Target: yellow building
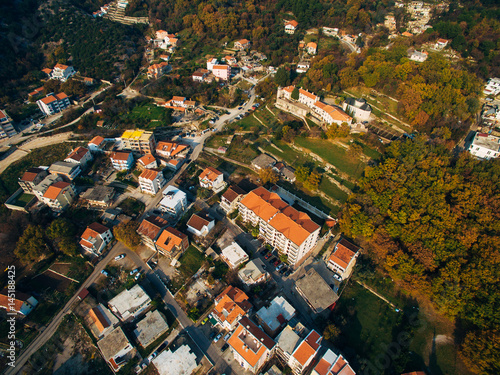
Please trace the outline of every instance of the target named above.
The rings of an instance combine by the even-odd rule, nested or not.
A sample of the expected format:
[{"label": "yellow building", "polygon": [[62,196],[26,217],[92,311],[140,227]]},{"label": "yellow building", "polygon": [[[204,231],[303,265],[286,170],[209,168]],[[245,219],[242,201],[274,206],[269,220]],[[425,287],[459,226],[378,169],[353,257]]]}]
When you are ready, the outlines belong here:
[{"label": "yellow building", "polygon": [[141,154],[154,154],[156,146],[155,138],[153,132],[149,131],[139,130],[127,130],[121,135],[121,140],[124,150],[129,150],[136,153]]}]

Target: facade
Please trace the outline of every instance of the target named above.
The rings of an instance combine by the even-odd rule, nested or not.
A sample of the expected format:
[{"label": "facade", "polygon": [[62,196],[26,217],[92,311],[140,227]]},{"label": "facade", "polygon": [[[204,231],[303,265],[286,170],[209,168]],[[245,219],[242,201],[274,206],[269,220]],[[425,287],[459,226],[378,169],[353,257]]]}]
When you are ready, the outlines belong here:
[{"label": "facade", "polygon": [[156,215],[152,215],[142,220],[137,232],[141,238],[142,242],[147,246],[153,250],[157,250],[155,243],[163,229],[168,226],[168,221]]},{"label": "facade", "polygon": [[150,169],[145,169],[139,177],[139,182],[142,193],[148,194],[155,195],[166,185],[166,181],[164,177],[162,172],[156,170]]},{"label": "facade", "polygon": [[346,123],[351,123],[353,119],[341,109],[334,106],[328,105],[321,102],[317,101],[312,108],[315,113],[327,124],[335,124],[340,125],[345,122]]},{"label": "facade", "polygon": [[86,191],[81,196],[82,201],[86,202],[88,207],[102,208],[106,208],[110,206],[113,200],[114,194],[115,192],[113,187],[101,185],[98,185],[93,188],[90,188]]},{"label": "facade", "polygon": [[137,284],[130,289],[123,291],[108,302],[108,305],[112,312],[123,322],[125,322],[133,320],[139,316],[149,308],[151,304],[151,300],[144,290]]},{"label": "facade", "polygon": [[242,317],[246,316],[252,308],[249,298],[243,291],[236,287],[228,286],[220,295],[215,298],[215,306],[212,312],[212,316],[223,329],[231,331],[235,328]]},{"label": "facade", "polygon": [[[311,375],[356,375],[355,371],[351,367],[347,361],[342,355],[338,355],[329,349],[328,349],[325,354],[321,357],[312,370]],[[420,375],[416,371],[413,375]],[[421,375],[424,375],[423,371]]]},{"label": "facade", "polygon": [[161,210],[173,216],[177,216],[184,212],[187,206],[187,198],[186,193],[175,187],[170,185],[163,192],[164,198],[160,201],[159,206]]},{"label": "facade", "polygon": [[500,92],[500,78],[492,78],[488,80],[488,82],[483,91],[484,95],[488,96],[489,95],[495,96],[499,94]]},{"label": "facade", "polygon": [[426,61],[428,57],[428,53],[426,52],[422,52],[414,50],[409,55],[409,59],[416,62],[422,62]]},{"label": "facade", "polygon": [[338,296],[314,268],[311,268],[299,279],[295,283],[296,290],[307,303],[311,309],[315,314],[319,314],[329,308],[338,300]]},{"label": "facade", "polygon": [[156,161],[155,157],[151,154],[147,154],[138,159],[137,164],[140,168],[147,169],[154,169],[158,167],[157,161]]},{"label": "facade", "polygon": [[249,257],[247,253],[235,242],[233,242],[221,251],[221,258],[229,267],[231,269],[238,267],[239,265],[248,261]]},{"label": "facade", "polygon": [[9,137],[9,138],[17,134],[17,132],[13,126],[12,121],[12,120],[5,111],[1,110],[0,111],[0,138],[4,138]]},{"label": "facade", "polygon": [[223,173],[212,167],[207,167],[199,176],[200,186],[204,188],[212,190],[216,192],[220,191],[224,186],[224,178]]},{"label": "facade", "polygon": [[227,342],[229,345],[233,354],[235,361],[239,363],[244,369],[256,374],[271,357],[276,343],[254,323],[246,317],[243,317],[240,321],[238,326]]},{"label": "facade", "polygon": [[54,212],[60,212],[70,206],[74,199],[76,195],[72,185],[70,183],[62,181],[58,181],[49,186],[43,195],[41,201],[50,207]]},{"label": "facade", "polygon": [[360,121],[369,121],[371,113],[372,110],[369,104],[364,99],[360,98],[356,99],[352,98],[347,98],[343,104],[343,110],[351,113],[354,118]]},{"label": "facade", "polygon": [[245,191],[236,185],[232,185],[227,189],[221,197],[220,206],[227,214],[237,208],[240,201],[245,193]]},{"label": "facade", "polygon": [[292,20],[285,23],[285,33],[290,34],[294,34],[298,26],[298,22],[294,20]]},{"label": "facade", "polygon": [[292,370],[293,374],[298,375],[304,374],[313,360],[317,355],[321,346],[322,337],[313,329],[306,337],[297,347],[292,353],[289,359],[288,364]]},{"label": "facade", "polygon": [[215,224],[214,220],[205,212],[201,212],[197,214],[193,214],[187,223],[187,231],[199,237],[203,237],[207,235],[213,228]]},{"label": "facade", "polygon": [[306,61],[301,61],[297,64],[296,71],[298,73],[306,73],[310,67],[310,62]]},{"label": "facade", "polygon": [[267,333],[274,337],[283,326],[294,317],[296,312],[292,305],[282,296],[276,296],[271,302],[269,306],[263,306],[256,314],[256,318]]},{"label": "facade", "polygon": [[81,165],[82,167],[92,160],[92,156],[90,151],[86,148],[82,147],[77,147],[63,160],[66,162],[73,163]]},{"label": "facade", "polygon": [[44,98],[40,99],[36,102],[42,112],[46,115],[51,115],[62,111],[70,106],[69,97],[64,93],[57,94],[49,94]]},{"label": "facade", "polygon": [[441,38],[437,40],[435,44],[435,49],[441,50],[445,48],[448,45],[449,41],[445,39],[441,39]]},{"label": "facade", "polygon": [[317,54],[317,43],[313,42],[309,42],[308,44],[307,42],[306,48],[307,52],[311,55],[313,55]]},{"label": "facade", "polygon": [[331,270],[339,275],[344,279],[348,278],[352,272],[358,256],[360,248],[357,246],[342,238],[336,245],[332,253],[328,259],[327,265]]},{"label": "facade", "polygon": [[212,70],[213,75],[218,79],[226,81],[228,81],[230,77],[231,73],[231,67],[228,65],[215,65]]},{"label": "facade", "polygon": [[251,44],[249,40],[245,39],[243,39],[236,41],[234,44],[234,48],[240,50],[244,50],[250,48],[250,44]]},{"label": "facade", "polygon": [[103,249],[112,241],[113,237],[111,230],[107,227],[99,223],[95,222],[88,226],[84,232],[81,237],[80,244],[85,250],[93,254],[98,256],[102,254]]},{"label": "facade", "polygon": [[118,327],[110,332],[97,342],[97,344],[106,362],[114,372],[118,372],[133,356],[131,352],[134,350],[133,346],[128,340],[121,327]]},{"label": "facade", "polygon": [[15,297],[9,296],[9,290],[5,287],[0,293],[0,308],[5,309],[6,311],[11,313],[14,312],[23,316],[27,315],[38,305],[38,301],[33,297],[27,294],[20,292],[16,290]]},{"label": "facade", "polygon": [[117,171],[129,170],[132,168],[134,159],[132,153],[126,152],[113,152],[110,159],[114,169],[119,170]]},{"label": "facade", "polygon": [[126,130],[122,135],[120,139],[124,150],[128,150],[138,154],[148,154],[146,153],[154,154],[156,146],[156,140],[154,135],[152,131],[136,130]]},{"label": "facade", "polygon": [[155,79],[159,78],[165,74],[171,69],[167,61],[162,61],[162,62],[155,64],[152,65],[148,67],[147,75],[149,79]]},{"label": "facade", "polygon": [[189,247],[189,241],[188,236],[172,227],[167,227],[162,231],[160,235],[155,242],[156,248],[162,255],[169,257],[175,257],[179,252],[182,253]]},{"label": "facade", "polygon": [[254,226],[259,226],[259,236],[272,246],[278,249],[280,253],[287,255],[289,264],[294,266],[300,262],[315,246],[319,238],[320,226],[310,219],[307,214],[296,210],[281,199],[278,194],[270,192],[262,187],[260,187],[247,194],[241,201],[239,205],[239,212],[244,222],[250,222]]},{"label": "facade", "polygon": [[490,135],[482,133],[476,132],[472,142],[468,149],[471,154],[476,157],[482,159],[490,159],[499,157],[500,151],[500,138]]},{"label": "facade", "polygon": [[39,201],[42,201],[42,198],[45,193],[50,186],[54,183],[59,181],[63,181],[63,180],[59,175],[55,174],[48,174],[40,183],[36,184],[32,191],[32,193],[36,196]]},{"label": "facade", "polygon": [[49,170],[50,174],[58,175],[62,177],[62,178],[66,180],[71,181],[78,176],[81,172],[81,168],[79,164],[67,162],[58,161],[49,166]]},{"label": "facade", "polygon": [[105,144],[105,140],[104,138],[100,136],[95,136],[88,144],[88,149],[92,152],[97,152],[95,153],[102,152]]},{"label": "facade", "polygon": [[22,177],[20,177],[18,182],[24,192],[29,194],[33,194],[33,190],[48,174],[47,170],[42,168],[30,168],[24,173]]},{"label": "facade", "polygon": [[164,333],[168,330],[169,326],[162,315],[158,310],[146,313],[144,318],[139,321],[136,326],[137,327],[134,331],[134,335],[135,335],[139,343],[143,348],[147,348],[151,344]]},{"label": "facade", "polygon": [[256,258],[247,263],[243,268],[238,271],[238,277],[247,287],[251,287],[258,284],[263,283],[270,279],[270,275],[265,269],[265,265],[263,261],[258,258]]},{"label": "facade", "polygon": [[64,83],[67,79],[76,74],[76,73],[73,67],[62,64],[56,64],[53,69],[50,75],[50,78],[59,80]]}]

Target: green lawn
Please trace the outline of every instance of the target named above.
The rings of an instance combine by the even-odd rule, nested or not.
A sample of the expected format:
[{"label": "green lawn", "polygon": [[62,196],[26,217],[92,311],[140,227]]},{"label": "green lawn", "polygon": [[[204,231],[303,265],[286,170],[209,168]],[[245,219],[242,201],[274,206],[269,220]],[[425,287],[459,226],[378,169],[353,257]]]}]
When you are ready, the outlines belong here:
[{"label": "green lawn", "polygon": [[262,146],[265,150],[273,154],[282,159],[288,164],[294,167],[299,166],[311,161],[311,158],[296,150],[290,147],[287,143],[283,141],[273,140],[272,143],[274,143],[282,152],[268,143]]},{"label": "green lawn", "polygon": [[17,198],[16,205],[23,207],[31,201],[34,197],[34,195],[25,193],[23,193]]},{"label": "green lawn", "polygon": [[254,127],[260,128],[264,126],[258,121],[258,120],[254,118],[253,114],[248,116],[247,116],[240,120],[235,123],[236,126],[242,130],[253,130]]},{"label": "green lawn", "polygon": [[346,193],[333,183],[327,178],[323,177],[321,181],[319,188],[320,190],[329,196],[343,203],[347,202],[348,194]]},{"label": "green lawn", "polygon": [[153,103],[143,103],[133,108],[131,112],[126,114],[125,117],[133,121],[139,121],[143,124],[146,124],[143,127],[147,129],[151,128],[153,129],[159,126],[163,126],[165,122],[168,118],[168,109],[158,106]]},{"label": "green lawn", "polygon": [[201,252],[191,245],[190,245],[178,261],[181,263],[179,270],[184,278],[188,278],[195,274],[201,266],[204,261],[205,257]]}]

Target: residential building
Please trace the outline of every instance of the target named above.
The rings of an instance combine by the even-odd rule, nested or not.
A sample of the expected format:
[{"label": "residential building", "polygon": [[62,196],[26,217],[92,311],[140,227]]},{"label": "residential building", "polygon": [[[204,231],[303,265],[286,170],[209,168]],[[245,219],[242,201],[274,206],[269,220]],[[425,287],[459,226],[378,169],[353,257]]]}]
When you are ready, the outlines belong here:
[{"label": "residential building", "polygon": [[273,167],[273,170],[282,178],[288,181],[293,182],[296,180],[295,173],[295,169],[291,167],[286,166],[283,162],[278,162],[280,163],[276,163]]},{"label": "residential building", "polygon": [[227,64],[232,65],[236,65],[237,63],[237,59],[233,56],[225,56],[225,61],[226,59]]},{"label": "residential building", "polygon": [[0,293],[0,308],[5,309],[9,313],[14,312],[23,316],[27,316],[38,304],[38,301],[33,297],[25,293],[16,290],[14,296],[12,296],[12,292],[9,297],[9,290],[6,286]]},{"label": "residential building", "polygon": [[115,329],[107,334],[97,342],[97,344],[106,362],[114,372],[118,372],[129,360],[133,358],[133,352],[134,348],[128,340],[121,327],[116,327]]},{"label": "residential building", "polygon": [[215,192],[217,192],[224,188],[225,184],[224,183],[224,178],[223,173],[212,167],[207,167],[199,176],[200,186],[204,188],[212,190]]},{"label": "residential building", "polygon": [[31,92],[28,95],[30,99],[37,97],[43,93],[44,87],[42,86],[40,87],[35,89]]},{"label": "residential building", "polygon": [[212,70],[213,75],[218,79],[222,80],[227,81],[230,79],[231,73],[231,67],[228,65],[215,65]]},{"label": "residential building", "polygon": [[88,149],[92,152],[97,152],[95,153],[102,152],[106,142],[104,138],[100,136],[95,136],[88,144]]},{"label": "residential building", "polygon": [[166,181],[161,171],[150,169],[145,169],[139,177],[139,182],[142,193],[148,194],[155,195],[166,185]]},{"label": "residential building", "polygon": [[95,84],[96,83],[94,79],[89,77],[83,77],[83,81],[87,86],[91,86]]},{"label": "residential building", "polygon": [[498,157],[500,152],[500,138],[492,135],[476,132],[473,139],[471,144],[468,149],[471,154],[476,157],[482,159],[486,159],[486,160]]},{"label": "residential building", "polygon": [[89,327],[96,338],[100,338],[107,334],[108,332],[112,331],[114,327],[118,324],[118,320],[105,306],[100,303],[95,307],[90,309],[88,315],[93,323]]},{"label": "residential building", "polygon": [[409,56],[408,56],[410,60],[418,62],[422,62],[426,61],[428,57],[428,53],[424,51],[425,52],[415,51],[417,50],[412,50],[409,54]]},{"label": "residential building", "polygon": [[166,31],[162,30],[158,30],[156,33],[156,39],[153,40],[155,46],[162,49],[166,49],[170,51],[170,52],[174,52],[176,48],[177,48],[179,44],[179,40],[175,34],[170,34]]},{"label": "residential building", "polygon": [[145,316],[145,317],[138,322],[134,331],[134,335],[136,336],[137,340],[142,347],[146,348],[150,345],[164,333],[168,330],[169,326],[162,315],[157,309],[153,311],[149,311]]},{"label": "residential building", "polygon": [[445,48],[448,45],[449,41],[441,38],[437,40],[435,44],[435,49],[441,50]]},{"label": "residential building", "polygon": [[187,231],[195,235],[201,237],[205,237],[213,228],[216,222],[205,212],[201,212],[197,214],[193,214],[187,223]]},{"label": "residential building", "polygon": [[350,113],[356,120],[361,121],[367,121],[370,119],[371,111],[372,111],[371,106],[367,103],[365,99],[360,98],[356,99],[352,98],[346,98],[343,104],[343,110]]},{"label": "residential building", "polygon": [[227,189],[221,197],[220,206],[226,213],[230,213],[232,211],[237,208],[239,203],[246,192],[237,185],[232,185]]},{"label": "residential building", "polygon": [[102,252],[108,243],[112,242],[113,236],[111,229],[99,223],[95,222],[88,226],[81,236],[80,245],[87,251],[94,255],[98,256],[102,254]]},{"label": "residential building", "polygon": [[73,67],[62,64],[56,64],[51,72],[50,77],[52,79],[56,79],[62,81],[60,82],[65,82],[67,79],[76,74],[76,73]]},{"label": "residential building", "polygon": [[162,231],[160,235],[155,242],[156,248],[162,255],[172,258],[185,251],[189,246],[189,241],[188,236],[175,229],[171,227],[167,227]]},{"label": "residential building", "polygon": [[73,201],[76,195],[72,185],[70,183],[62,181],[58,181],[49,186],[43,195],[41,201],[50,207],[54,212],[60,212],[67,208]]},{"label": "residential building", "polygon": [[[325,354],[321,357],[315,366],[312,370],[311,375],[356,375],[355,371],[351,367],[347,361],[342,355],[338,355],[329,349],[328,349]],[[412,373],[410,374],[401,374],[404,375],[419,375],[416,373]],[[421,375],[425,375],[422,371]]]},{"label": "residential building", "polygon": [[198,366],[197,363],[197,357],[186,343],[172,352],[170,348],[161,352],[157,357],[152,360],[152,362],[156,369],[159,375],[186,375],[193,374]]},{"label": "residential building", "polygon": [[219,64],[218,60],[215,58],[211,58],[207,60],[207,69],[208,71],[212,71],[214,67],[214,66]]},{"label": "residential building", "polygon": [[14,127],[12,121],[10,117],[5,111],[1,110],[0,111],[0,138],[4,138],[9,137],[9,138],[17,134],[17,132]]},{"label": "residential building", "polygon": [[63,180],[59,175],[53,174],[48,174],[40,183],[36,184],[32,191],[32,193],[36,196],[39,201],[41,201],[43,196],[49,187],[50,186],[54,183],[59,181],[63,181]]},{"label": "residential building", "polygon": [[86,148],[82,147],[78,147],[69,153],[69,154],[64,160],[65,162],[74,163],[79,165],[83,167],[89,162],[92,160],[92,156],[90,151]]},{"label": "residential building", "polygon": [[184,212],[187,206],[187,198],[186,193],[175,187],[170,185],[163,192],[164,198],[160,201],[159,206],[163,211],[173,216],[176,216]]},{"label": "residential building", "polygon": [[210,71],[211,70],[205,69],[198,69],[192,74],[192,78],[194,82],[201,82],[205,81],[206,77],[209,75]]},{"label": "residential building", "polygon": [[252,308],[252,304],[249,302],[249,298],[243,291],[236,287],[228,286],[220,295],[215,298],[215,306],[212,312],[212,316],[223,329],[231,331],[235,328],[242,317],[246,316]]},{"label": "residential building", "polygon": [[308,61],[301,61],[297,64],[296,71],[298,73],[306,73],[310,67],[310,62]]},{"label": "residential building", "polygon": [[243,39],[236,41],[234,44],[234,48],[240,50],[244,50],[250,48],[251,43],[249,40],[245,39]]},{"label": "residential building", "polygon": [[335,304],[339,297],[332,289],[328,283],[322,278],[314,268],[310,268],[301,278],[296,281],[295,286],[297,291],[306,302],[315,314],[319,314],[321,313]]},{"label": "residential building", "polygon": [[241,201],[239,205],[239,211],[243,221],[252,223],[253,226],[258,226],[259,230],[259,236],[272,246],[279,250],[283,254],[287,255],[289,264],[294,266],[302,261],[305,257],[315,246],[319,238],[320,226],[310,219],[307,214],[299,211],[289,205],[280,198],[278,194],[270,192],[263,187],[259,187],[246,195]]},{"label": "residential building", "polygon": [[261,259],[257,258],[248,262],[243,268],[238,271],[238,276],[241,281],[248,287],[252,287],[258,284],[263,283],[270,279],[270,275],[265,269],[265,264]]},{"label": "residential building", "polygon": [[156,145],[156,141],[153,132],[149,131],[139,130],[126,130],[122,135],[120,139],[124,150],[128,150],[138,154],[148,154],[146,153],[154,154]]},{"label": "residential building", "polygon": [[166,167],[174,171],[176,171],[180,169],[185,160],[185,158],[180,158],[176,159],[171,159],[167,161],[162,160],[162,165],[164,164]]},{"label": "residential building", "polygon": [[339,32],[339,29],[337,28],[326,27],[322,27],[322,33],[326,36],[332,36],[330,37],[338,36]]},{"label": "residential building", "polygon": [[137,232],[141,238],[142,242],[147,246],[153,250],[157,250],[155,243],[159,237],[162,230],[168,226],[168,221],[156,215],[152,215],[142,220]]},{"label": "residential building", "polygon": [[[297,101],[311,108],[312,108],[314,104],[318,101],[319,101],[319,97],[314,94],[309,92],[309,91],[299,88],[299,98]],[[294,92],[295,86],[288,86],[282,89],[283,95],[286,99],[291,100],[293,100],[290,95]]]},{"label": "residential building", "polygon": [[38,100],[36,102],[42,112],[46,115],[51,115],[62,111],[70,106],[69,97],[64,93],[57,94],[50,94],[43,98]]},{"label": "residential building", "polygon": [[483,91],[484,95],[489,96],[487,95],[497,96],[500,92],[500,78],[490,78],[487,83]]},{"label": "residential building", "polygon": [[181,144],[177,142],[167,141],[159,141],[156,147],[156,153],[157,155],[166,159],[170,158],[174,158],[185,157],[189,150],[189,145]]},{"label": "residential building", "polygon": [[310,42],[306,44],[306,48],[307,52],[311,55],[313,55],[317,54],[317,43],[313,42]]},{"label": "residential building", "polygon": [[152,65],[148,67],[147,75],[149,79],[155,79],[159,78],[165,74],[171,69],[170,65],[166,61],[162,61],[162,62],[155,64]]},{"label": "residential building", "polygon": [[49,173],[61,176],[64,180],[70,181],[74,180],[81,172],[81,168],[79,164],[68,162],[58,161],[49,166]]},{"label": "residential building", "polygon": [[327,265],[331,270],[339,275],[344,279],[350,277],[359,254],[359,247],[342,238],[337,243],[328,260]]},{"label": "residential building", "polygon": [[151,154],[146,154],[137,160],[137,164],[140,168],[145,169],[154,169],[158,167],[157,161],[156,161],[155,157]]},{"label": "residential building", "polygon": [[285,33],[290,34],[294,34],[298,26],[298,22],[294,20],[292,20],[285,23]]},{"label": "residential building", "polygon": [[151,300],[149,297],[140,285],[136,284],[130,289],[126,289],[109,301],[108,305],[112,312],[123,322],[125,322],[133,320],[139,316],[149,308],[151,304]]},{"label": "residential building", "polygon": [[116,152],[112,153],[110,158],[113,168],[119,171],[128,170],[132,168],[134,160],[133,154],[130,152]]},{"label": "residential building", "polygon": [[248,261],[249,257],[247,253],[235,242],[233,241],[230,245],[221,250],[221,256],[222,259],[229,267],[231,269],[238,267],[239,265]]},{"label": "residential building", "polygon": [[396,31],[396,20],[394,16],[394,14],[390,13],[385,16],[384,25],[391,33]]},{"label": "residential building", "polygon": [[273,167],[276,162],[276,160],[272,157],[266,154],[261,154],[254,159],[253,159],[251,163],[252,167],[253,167],[258,170],[270,167]]},{"label": "residential building", "polygon": [[314,112],[316,112],[321,120],[330,125],[336,123],[334,124],[340,125],[345,122],[345,123],[349,124],[353,121],[352,117],[347,114],[342,110],[338,107],[325,104],[317,100],[312,108]]},{"label": "residential building", "polygon": [[276,296],[271,302],[269,306],[263,306],[256,314],[256,318],[263,328],[270,336],[274,337],[281,329],[284,326],[294,317],[296,312],[292,305],[282,296]]},{"label": "residential building", "polygon": [[34,168],[29,168],[18,181],[19,184],[25,193],[33,194],[33,189],[48,175],[48,171],[43,168],[38,167]]},{"label": "residential building", "polygon": [[483,106],[481,113],[481,117],[482,121],[485,126],[496,127],[500,124],[500,105],[498,104],[491,104],[485,103]]},{"label": "residential building", "polygon": [[102,208],[107,208],[112,204],[115,191],[113,187],[109,186],[100,185],[96,185],[94,188],[90,188],[85,191],[81,196],[81,200],[87,204],[87,207]]},{"label": "residential building", "polygon": [[297,349],[301,342],[302,327],[299,322],[295,327],[288,325],[285,327],[275,339],[276,343],[275,352],[278,358],[284,363],[289,364],[292,353]]},{"label": "residential building", "polygon": [[271,357],[273,353],[275,342],[254,323],[248,317],[243,317],[240,321],[238,327],[227,341],[233,353],[235,361],[239,363],[244,369],[256,374]]},{"label": "residential building", "polygon": [[313,360],[317,355],[321,345],[322,336],[318,334],[315,330],[311,330],[309,334],[306,337],[297,347],[292,353],[288,362],[288,364],[292,370],[293,374],[298,375],[304,374]]}]

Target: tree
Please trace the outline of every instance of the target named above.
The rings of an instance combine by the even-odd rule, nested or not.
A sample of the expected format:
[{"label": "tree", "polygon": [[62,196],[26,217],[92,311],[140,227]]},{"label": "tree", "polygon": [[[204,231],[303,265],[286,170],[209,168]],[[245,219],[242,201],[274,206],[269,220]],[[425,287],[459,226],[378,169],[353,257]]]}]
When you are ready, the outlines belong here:
[{"label": "tree", "polygon": [[279,256],[280,261],[284,263],[287,263],[288,261],[288,256],[286,254],[282,253]]},{"label": "tree", "polygon": [[317,190],[319,186],[319,184],[321,180],[321,175],[315,172],[312,172],[307,179],[307,180],[304,184],[304,186],[310,190]]},{"label": "tree", "polygon": [[329,323],[325,328],[323,332],[323,337],[327,340],[334,343],[341,333],[341,331],[336,325]]},{"label": "tree", "polygon": [[298,182],[305,182],[308,178],[310,174],[310,170],[308,167],[302,166],[298,166],[296,170],[295,171],[295,176]]},{"label": "tree", "polygon": [[275,82],[278,86],[283,87],[287,86],[290,80],[290,76],[289,72],[285,69],[283,68],[279,68],[276,73],[274,79]]},{"label": "tree", "polygon": [[353,142],[349,144],[349,147],[347,153],[350,157],[355,158],[362,154],[363,150],[362,146],[356,143]]},{"label": "tree", "polygon": [[50,254],[50,250],[48,248],[44,239],[43,232],[43,228],[39,225],[29,225],[19,239],[14,252],[17,257],[23,262],[26,263],[38,260],[44,256]]},{"label": "tree", "polygon": [[278,174],[270,167],[266,167],[259,170],[259,177],[261,180],[263,184],[268,184],[266,183],[274,184],[278,182],[279,178]]},{"label": "tree", "polygon": [[77,244],[69,237],[66,237],[61,239],[58,243],[58,247],[60,251],[69,256],[74,256],[78,255],[79,251]]},{"label": "tree", "polygon": [[115,237],[118,241],[122,242],[128,247],[133,250],[141,243],[141,239],[138,233],[137,234],[138,223],[130,220],[127,224],[122,222],[113,228],[113,233]]},{"label": "tree", "polygon": [[295,87],[292,92],[291,94],[291,98],[295,100],[298,100],[300,96],[299,88]]},{"label": "tree", "polygon": [[74,224],[63,218],[58,218],[49,225],[46,230],[46,237],[53,241],[58,239],[69,238],[73,237],[75,234],[75,229]]}]

